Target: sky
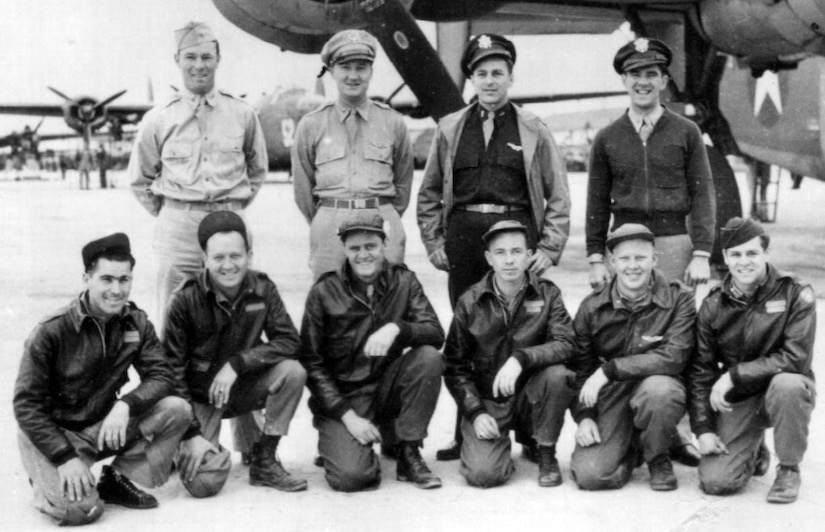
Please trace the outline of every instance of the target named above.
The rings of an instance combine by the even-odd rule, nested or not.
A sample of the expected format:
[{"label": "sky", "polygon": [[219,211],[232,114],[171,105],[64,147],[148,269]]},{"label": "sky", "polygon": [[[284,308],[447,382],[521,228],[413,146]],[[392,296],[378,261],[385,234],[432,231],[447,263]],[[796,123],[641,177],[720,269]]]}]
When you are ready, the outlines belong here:
[{"label": "sky", "polygon": [[[28,0],[5,3],[0,23],[0,102],[7,103],[60,103],[59,98],[45,88],[49,84],[70,96],[89,95],[102,99],[123,89],[129,90],[117,103],[149,104],[149,84],[157,101],[170,91],[170,84],[180,85],[180,73],[173,60],[174,48],[173,32],[191,20],[201,20],[212,26],[221,43],[222,60],[217,75],[217,86],[234,94],[245,94],[253,102],[263,93],[297,85],[312,88],[321,65],[319,56],[285,52],[242,31],[223,18],[210,0]],[[512,94],[560,93],[609,90],[621,90],[621,85],[611,66],[613,54],[630,37],[623,32],[602,36],[521,36],[513,38],[519,52]],[[401,83],[401,79],[381,52],[376,62],[371,95],[388,95]],[[0,135],[38,122],[39,117],[0,116]],[[539,114],[573,111],[607,103],[598,101],[578,104],[572,103],[539,107]],[[68,129],[60,118],[45,121],[40,133],[64,132]],[[434,41],[434,24],[422,23],[425,34]],[[332,81],[326,78],[327,95],[332,93]]]}]

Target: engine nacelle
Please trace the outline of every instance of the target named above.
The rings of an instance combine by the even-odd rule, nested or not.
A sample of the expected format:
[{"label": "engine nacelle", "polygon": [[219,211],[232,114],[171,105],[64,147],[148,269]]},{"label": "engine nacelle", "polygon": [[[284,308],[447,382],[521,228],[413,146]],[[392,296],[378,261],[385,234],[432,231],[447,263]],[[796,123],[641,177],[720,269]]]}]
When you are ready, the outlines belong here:
[{"label": "engine nacelle", "polygon": [[[699,7],[702,29],[712,43],[722,51],[745,59],[753,65],[780,65],[784,63],[795,64],[803,54],[825,54],[825,0],[703,0]],[[782,58],[797,56],[795,60],[788,62]]]}]

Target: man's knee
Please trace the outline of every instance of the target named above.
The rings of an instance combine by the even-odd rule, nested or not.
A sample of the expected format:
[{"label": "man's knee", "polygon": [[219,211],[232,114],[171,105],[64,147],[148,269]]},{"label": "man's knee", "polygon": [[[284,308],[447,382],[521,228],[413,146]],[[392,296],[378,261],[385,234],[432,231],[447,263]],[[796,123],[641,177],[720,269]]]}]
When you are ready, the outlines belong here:
[{"label": "man's knee", "polygon": [[270,380],[268,390],[270,394],[276,393],[282,389],[295,390],[302,390],[306,382],[307,376],[306,372],[302,365],[297,361],[293,360],[285,360],[281,362],[270,371]]},{"label": "man's knee", "polygon": [[192,420],[192,409],[189,403],[185,400],[176,396],[166,396],[157,403],[158,410],[169,420],[170,425],[177,427],[188,427]]},{"label": "man's knee", "polygon": [[742,489],[750,478],[742,472],[737,472],[732,470],[728,467],[718,464],[716,459],[703,457],[699,466],[699,479],[700,487],[704,493],[711,495],[727,495],[735,493]]},{"label": "man's knee", "polygon": [[337,491],[346,492],[353,492],[370,490],[378,488],[381,482],[380,467],[368,467],[370,468],[356,467],[353,465],[349,467],[326,468],[326,478],[331,488]]},{"label": "man's knee", "polygon": [[787,400],[797,402],[804,400],[810,397],[811,393],[809,389],[808,380],[805,376],[799,374],[781,373],[776,375],[771,379],[767,394],[768,401]]},{"label": "man's knee", "polygon": [[104,514],[104,505],[95,491],[91,496],[84,497],[82,500],[75,502],[69,502],[66,506],[64,516],[59,520],[58,524],[62,526],[77,526],[89,524],[98,520]]},{"label": "man's knee", "polygon": [[580,489],[589,491],[615,489],[621,488],[628,480],[631,472],[627,470],[627,466],[623,461],[616,464],[599,459],[598,453],[591,453],[579,454],[574,454],[571,464],[571,476]]},{"label": "man's knee", "polygon": [[479,462],[471,465],[464,464],[462,473],[468,484],[475,487],[486,488],[494,487],[502,485],[507,482],[511,474],[510,468],[497,467],[491,463],[483,463]]},{"label": "man's knee", "polygon": [[420,371],[422,374],[440,377],[443,373],[445,368],[444,359],[440,352],[432,346],[421,346],[412,350],[408,355],[412,357],[411,365],[415,365],[417,371]]},{"label": "man's knee", "polygon": [[544,395],[558,393],[567,389],[573,384],[575,377],[575,373],[566,368],[563,364],[556,364],[547,367],[541,370],[531,377],[529,386],[543,393]]},{"label": "man's knee", "polygon": [[655,405],[670,404],[685,405],[685,390],[683,385],[676,379],[672,377],[661,375],[654,375],[646,378],[640,383],[637,393],[637,395],[644,397],[648,403]]}]

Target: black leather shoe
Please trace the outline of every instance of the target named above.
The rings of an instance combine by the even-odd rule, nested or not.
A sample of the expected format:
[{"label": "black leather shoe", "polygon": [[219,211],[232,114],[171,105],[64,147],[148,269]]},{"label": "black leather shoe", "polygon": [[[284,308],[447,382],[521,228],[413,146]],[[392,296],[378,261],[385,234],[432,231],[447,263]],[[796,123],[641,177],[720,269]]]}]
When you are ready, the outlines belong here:
[{"label": "black leather shoe", "polygon": [[542,487],[552,487],[559,486],[563,481],[558,462],[555,455],[555,447],[543,446],[538,446],[539,469],[538,484]]},{"label": "black leather shoe", "polygon": [[99,497],[106,503],[111,504],[117,504],[128,508],[137,509],[150,509],[158,506],[158,502],[155,497],[139,489],[126,477],[108,465],[103,466],[101,475],[97,485]]},{"label": "black leather shoe", "polygon": [[677,479],[673,471],[671,460],[667,454],[663,454],[656,457],[648,463],[648,467],[650,474],[650,486],[655,491],[669,491],[677,489]]},{"label": "black leather shoe", "polygon": [[319,455],[314,458],[313,463],[316,467],[323,468],[324,466],[324,461],[323,457]]},{"label": "black leather shoe", "polygon": [[697,449],[691,444],[685,444],[671,448],[669,453],[671,459],[689,467],[698,467],[700,462],[701,456]]},{"label": "black leather shoe", "polygon": [[419,452],[418,442],[408,442],[406,441],[399,444],[399,456],[397,466],[397,479],[400,481],[413,482],[418,488],[425,489],[439,488],[442,484],[441,479],[432,473],[424,461]]},{"label": "black leather shoe", "polygon": [[758,453],[754,470],[753,476],[764,476],[767,472],[769,470],[771,458],[770,453],[763,441],[760,445]]},{"label": "black leather shoe", "polygon": [[801,483],[801,477],[798,468],[787,467],[780,465],[777,468],[777,472],[775,480],[767,496],[767,502],[785,504],[796,501]]},{"label": "black leather shoe", "polygon": [[454,440],[447,448],[441,449],[436,452],[436,461],[449,461],[458,460],[460,457],[460,445]]}]

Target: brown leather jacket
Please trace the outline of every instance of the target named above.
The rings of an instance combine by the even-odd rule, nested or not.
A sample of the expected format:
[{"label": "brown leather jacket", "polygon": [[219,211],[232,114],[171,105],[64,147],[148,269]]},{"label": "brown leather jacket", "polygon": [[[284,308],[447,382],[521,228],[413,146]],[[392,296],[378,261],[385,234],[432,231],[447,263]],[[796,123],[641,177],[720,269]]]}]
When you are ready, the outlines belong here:
[{"label": "brown leather jacket", "polygon": [[768,278],[749,301],[738,300],[730,291],[731,279],[730,273],[722,283],[713,288],[701,306],[697,322],[697,351],[690,364],[687,375],[690,419],[693,431],[698,435],[715,430],[715,415],[710,405],[710,393],[714,384],[724,372],[729,372],[734,386],[726,398],[735,402],[766,391],[772,377],[780,373],[797,373],[814,378],[811,368],[816,325],[815,298],[810,286],[799,282],[789,273],[781,272],[768,264]]},{"label": "brown leather jacket", "polygon": [[129,381],[127,370],[133,365],[142,380],[137,387],[119,398],[130,406],[130,417],[137,416],[151,408],[156,402],[174,391],[174,375],[154,330],[145,313],[130,302],[119,316],[113,318],[103,325],[87,312],[85,292],[67,306],[42,321],[26,340],[13,398],[14,412],[20,428],[38,449],[55,465],[61,465],[78,455],[62,429],[79,431],[103,420],[118,399],[119,389]]},{"label": "brown leather jacket", "polygon": [[[629,308],[618,294],[615,275],[610,282],[588,295],[581,304],[574,321],[576,336],[576,355],[569,366],[577,373],[577,389],[580,390],[586,380],[600,367],[611,381],[625,381],[640,380],[652,375],[665,375],[677,377],[681,375],[695,347],[695,301],[692,293],[679,280],[668,280],[659,272],[653,271],[653,287],[643,303],[633,309]],[[596,410],[577,403],[571,411],[577,423],[583,418],[596,418]]]},{"label": "brown leather jacket", "polygon": [[[440,348],[444,341],[444,331],[416,276],[403,265],[385,262],[384,268],[375,284],[375,292],[372,305],[354,290],[355,284],[347,262],[339,271],[326,272],[313,286],[308,296],[302,323],[300,359],[308,374],[307,385],[312,395],[310,406],[313,412],[337,419],[352,407],[341,392],[355,389],[379,379],[390,364],[400,356],[405,348],[427,345]],[[387,355],[383,357],[367,357],[362,350],[370,335],[388,323],[399,325],[400,332]]]},{"label": "brown leather jacket", "polygon": [[492,385],[497,373],[510,357],[516,358],[523,368],[521,384],[533,373],[550,365],[563,363],[572,357],[574,342],[572,321],[563,303],[560,290],[550,281],[528,273],[528,282],[516,301],[511,312],[507,311],[497,295],[493,284],[494,272],[489,272],[484,278],[465,292],[458,301],[445,348],[447,363],[445,381],[465,417],[471,421],[486,411],[482,399],[493,400]]}]

